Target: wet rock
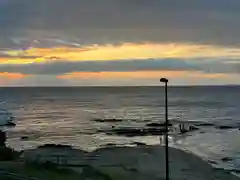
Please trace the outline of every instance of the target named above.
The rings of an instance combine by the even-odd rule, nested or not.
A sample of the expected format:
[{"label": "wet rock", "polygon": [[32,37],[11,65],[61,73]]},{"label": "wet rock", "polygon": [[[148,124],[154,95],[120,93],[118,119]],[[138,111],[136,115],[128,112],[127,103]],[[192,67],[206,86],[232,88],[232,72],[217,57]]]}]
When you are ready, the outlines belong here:
[{"label": "wet rock", "polygon": [[194,131],[199,130],[199,128],[193,125],[179,124],[180,133],[183,134],[185,133]]},{"label": "wet rock", "polygon": [[23,136],[22,135],[21,140],[26,140],[30,137],[26,136]]},{"label": "wet rock", "polygon": [[206,122],[202,123],[196,124],[196,126],[207,126],[205,127],[212,126],[216,126],[212,123],[204,123]]},{"label": "wet rock", "polygon": [[[146,124],[146,126],[151,127],[165,127],[165,123],[148,123],[150,124]],[[170,124],[169,122],[168,126],[172,126],[171,122]]]},{"label": "wet rock", "polygon": [[108,143],[105,145],[102,146],[108,146],[112,147],[113,146],[117,146],[117,144],[113,143]]},{"label": "wet rock", "polygon": [[181,129],[180,132],[182,134],[186,134],[184,133],[190,132],[186,129]]},{"label": "wet rock", "polygon": [[131,144],[135,145],[140,146],[145,146],[147,144],[140,142],[134,142]]},{"label": "wet rock", "polygon": [[112,123],[117,122],[121,122],[124,120],[122,119],[118,119],[112,118],[114,119],[93,119],[93,121],[98,122],[107,122]]},{"label": "wet rock", "polygon": [[72,149],[72,146],[68,145],[56,144],[46,144],[38,147],[41,148],[67,148]]},{"label": "wet rock", "polygon": [[208,162],[212,164],[217,165],[218,163],[212,160],[208,160]]},{"label": "wet rock", "polygon": [[4,126],[9,127],[15,127],[16,125],[16,124],[12,122],[9,122]]},{"label": "wet rock", "polygon": [[228,157],[223,157],[225,158],[220,159],[225,162],[232,161],[232,158]]},{"label": "wet rock", "polygon": [[179,124],[180,133],[183,134],[187,133],[188,132],[190,131],[185,127],[185,124]]},{"label": "wet rock", "polygon": [[222,126],[217,127],[220,129],[233,129],[234,127],[226,125],[222,125]]},{"label": "wet rock", "polygon": [[100,130],[97,132],[102,132],[107,134],[110,135],[117,135],[130,137],[139,136],[156,135],[162,135],[167,131],[163,128],[164,129],[154,128],[115,128],[117,129],[104,130]]},{"label": "wet rock", "polygon": [[191,125],[189,127],[189,131],[192,131],[199,130],[199,128],[195,126]]}]

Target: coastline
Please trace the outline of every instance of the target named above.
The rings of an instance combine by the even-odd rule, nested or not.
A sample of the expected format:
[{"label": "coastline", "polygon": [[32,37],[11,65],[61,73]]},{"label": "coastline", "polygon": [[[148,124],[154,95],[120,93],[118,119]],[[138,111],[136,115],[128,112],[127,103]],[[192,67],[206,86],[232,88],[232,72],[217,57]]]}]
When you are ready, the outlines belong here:
[{"label": "coastline", "polygon": [[[113,179],[119,179],[116,177],[122,177],[122,179],[130,179],[135,178],[141,180],[154,179],[161,179],[165,178],[165,159],[164,146],[158,145],[151,146],[146,145],[130,147],[109,147],[101,148],[91,152],[86,152],[68,147],[63,148],[59,147],[43,147],[25,151],[24,153],[25,159],[35,159],[35,156],[43,155],[45,160],[51,160],[45,156],[54,153],[69,156],[68,164],[74,166],[74,170],[81,171],[81,168],[84,164],[92,167],[108,175]],[[223,180],[227,179],[230,180],[239,180],[239,178],[226,171],[217,169],[213,167],[206,161],[192,153],[186,152],[180,149],[169,147],[170,178],[174,180],[177,179],[194,180],[192,179],[203,180],[210,180],[214,179]]]}]

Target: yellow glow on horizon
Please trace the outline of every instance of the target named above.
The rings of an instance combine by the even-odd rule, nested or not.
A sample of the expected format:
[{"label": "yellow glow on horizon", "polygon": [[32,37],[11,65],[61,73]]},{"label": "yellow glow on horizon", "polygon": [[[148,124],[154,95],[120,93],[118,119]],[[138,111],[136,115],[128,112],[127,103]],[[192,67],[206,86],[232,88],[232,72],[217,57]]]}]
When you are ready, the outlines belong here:
[{"label": "yellow glow on horizon", "polygon": [[[127,43],[120,45],[95,45],[78,48],[65,47],[47,48],[33,48],[25,50],[21,52],[18,50],[13,50],[5,52],[7,54],[13,57],[0,57],[0,64],[19,64],[42,63],[54,61],[99,61],[97,60],[106,61],[118,60],[139,59],[144,59],[153,58],[157,59],[172,58],[180,59],[189,58],[217,58],[221,57],[238,58],[240,57],[240,49],[234,48],[224,47],[209,45],[188,44],[180,43],[172,43],[158,44],[148,43],[142,44]],[[19,54],[23,55],[18,57],[18,53]],[[35,56],[38,58],[33,58]],[[24,56],[24,58],[20,58]]]},{"label": "yellow glow on horizon", "polygon": [[57,78],[64,79],[110,79],[114,78],[129,79],[149,79],[162,77],[171,78],[182,78],[186,77],[191,78],[205,78],[209,79],[222,78],[227,78],[233,76],[232,74],[216,73],[206,73],[195,71],[197,72],[189,71],[135,71],[133,72],[76,72],[68,73],[63,75],[57,76]]}]

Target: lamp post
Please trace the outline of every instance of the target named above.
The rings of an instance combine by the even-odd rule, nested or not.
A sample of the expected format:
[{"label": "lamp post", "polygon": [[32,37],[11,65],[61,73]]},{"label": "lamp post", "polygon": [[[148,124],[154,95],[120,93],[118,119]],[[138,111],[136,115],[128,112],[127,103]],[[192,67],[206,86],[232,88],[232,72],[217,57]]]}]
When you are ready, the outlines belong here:
[{"label": "lamp post", "polygon": [[166,180],[169,180],[169,160],[168,145],[168,94],[167,90],[168,84],[168,79],[164,78],[162,78],[161,77],[160,82],[165,83],[165,131],[166,129],[165,134],[165,158],[166,174]]}]

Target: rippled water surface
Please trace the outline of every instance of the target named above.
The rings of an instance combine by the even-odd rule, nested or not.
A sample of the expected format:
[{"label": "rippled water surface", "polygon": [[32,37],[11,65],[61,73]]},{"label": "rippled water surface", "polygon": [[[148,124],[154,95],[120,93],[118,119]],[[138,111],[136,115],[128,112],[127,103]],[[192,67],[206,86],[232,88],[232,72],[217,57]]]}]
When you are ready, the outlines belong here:
[{"label": "rippled water surface", "polygon": [[[49,143],[59,143],[70,144],[77,147],[85,149],[93,149],[108,143],[113,143],[122,145],[138,141],[144,142],[150,144],[155,144],[159,142],[159,137],[152,137],[150,136],[129,138],[131,137],[109,136],[96,131],[100,129],[109,128],[113,126],[126,127],[144,127],[146,123],[164,121],[164,89],[160,87],[143,87],[93,88],[85,87],[79,88],[54,88],[0,88],[0,99],[5,102],[0,105],[13,113],[16,118],[16,127],[8,130],[9,145],[18,149],[22,149],[35,147],[40,144]],[[234,86],[227,87],[169,87],[169,119],[181,121],[192,121],[211,122],[215,126],[207,127],[201,127],[200,130],[186,135],[174,135],[171,139],[173,145],[192,151],[197,154],[220,162],[222,157],[234,157],[233,161],[227,163],[238,167],[237,159],[240,152],[240,113],[240,87]],[[120,118],[125,119],[121,122],[115,123],[101,123],[93,121],[94,118]],[[233,126],[236,128],[224,129],[216,128],[221,125]],[[27,140],[21,140],[21,136],[28,136]]]}]

